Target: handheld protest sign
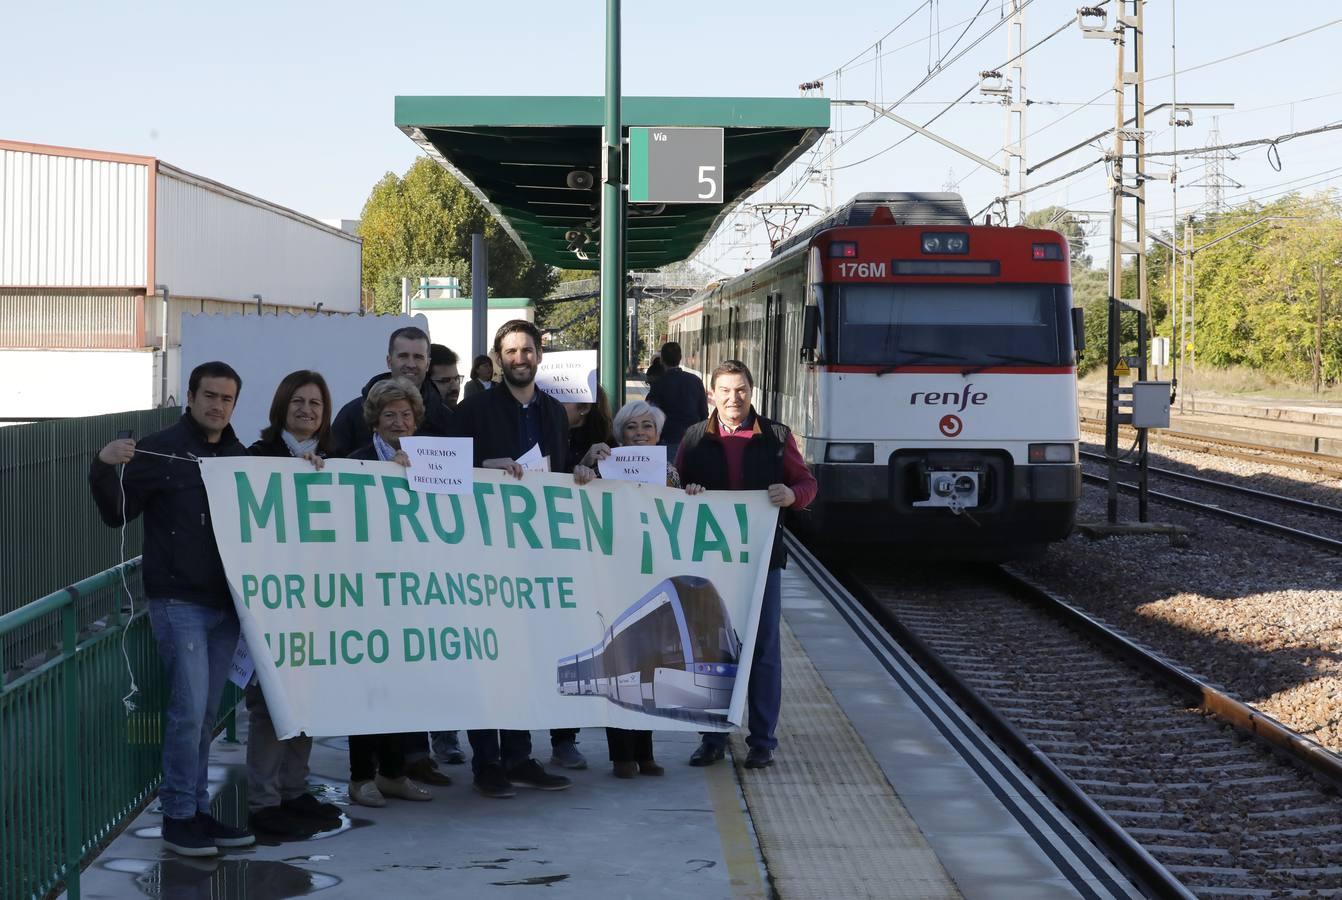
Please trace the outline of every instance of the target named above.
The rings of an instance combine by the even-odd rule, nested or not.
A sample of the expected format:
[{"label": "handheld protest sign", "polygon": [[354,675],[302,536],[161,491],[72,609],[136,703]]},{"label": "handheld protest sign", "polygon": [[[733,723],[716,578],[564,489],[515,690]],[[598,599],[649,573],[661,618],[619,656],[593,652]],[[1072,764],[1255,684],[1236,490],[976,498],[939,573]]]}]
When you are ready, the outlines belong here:
[{"label": "handheld protest sign", "polygon": [[535,383],[538,388],[562,402],[575,403],[595,403],[597,394],[597,350],[585,351],[565,351],[544,354],[537,371]]},{"label": "handheld protest sign", "polygon": [[471,494],[473,489],[473,441],[469,438],[408,437],[401,439],[401,449],[407,453],[411,463],[407,473],[411,487],[418,491],[442,494]]}]

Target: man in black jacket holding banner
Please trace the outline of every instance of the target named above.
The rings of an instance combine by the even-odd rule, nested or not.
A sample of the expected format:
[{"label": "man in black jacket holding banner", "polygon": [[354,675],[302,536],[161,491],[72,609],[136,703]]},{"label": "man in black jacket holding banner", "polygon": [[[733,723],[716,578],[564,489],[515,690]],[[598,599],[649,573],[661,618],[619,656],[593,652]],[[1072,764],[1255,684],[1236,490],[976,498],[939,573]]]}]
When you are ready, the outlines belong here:
[{"label": "man in black jacket holding banner", "polygon": [[255,842],[247,830],[230,827],[212,818],[206,777],[214,720],[238,640],[239,623],[215,539],[199,463],[200,458],[248,455],[229,423],[242,382],[235,370],[221,361],[199,365],[190,375],[186,411],[177,423],[138,442],[129,437],[108,442],[91,463],[89,482],[101,517],[108,526],[120,527],[144,513],[143,582],[151,626],[167,674],[168,696],[163,741],[163,781],[159,791],[163,813],[162,839],[168,848],[183,856],[215,856],[219,847],[241,847]]},{"label": "man in black jacket holding banner", "polygon": [[[503,383],[494,389],[475,394],[460,403],[449,426],[450,436],[473,438],[475,467],[500,469],[519,479],[525,470],[519,460],[536,448],[551,471],[569,472],[567,416],[561,402],[537,389],[534,380],[542,356],[540,331],[530,322],[511,319],[497,330],[493,347],[502,367]],[[549,774],[532,756],[531,736],[527,730],[468,730],[473,753],[472,764],[475,790],[487,797],[501,798],[515,796],[514,785],[520,784],[544,790],[563,790],[571,785],[569,778]]]}]

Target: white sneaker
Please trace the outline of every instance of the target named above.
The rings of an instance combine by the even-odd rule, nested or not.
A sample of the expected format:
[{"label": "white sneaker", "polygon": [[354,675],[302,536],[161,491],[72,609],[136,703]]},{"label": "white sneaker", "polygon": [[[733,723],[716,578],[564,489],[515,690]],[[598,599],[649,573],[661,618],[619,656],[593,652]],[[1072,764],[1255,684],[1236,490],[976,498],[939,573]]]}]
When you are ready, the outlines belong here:
[{"label": "white sneaker", "polygon": [[358,781],[349,783],[348,791],[351,802],[360,805],[377,808],[386,807],[386,799],[377,786],[373,781]]},{"label": "white sneaker", "polygon": [[428,801],[433,799],[433,795],[428,791],[412,782],[405,775],[395,779],[388,778],[378,774],[375,780],[375,790],[380,791],[380,796],[416,801]]}]

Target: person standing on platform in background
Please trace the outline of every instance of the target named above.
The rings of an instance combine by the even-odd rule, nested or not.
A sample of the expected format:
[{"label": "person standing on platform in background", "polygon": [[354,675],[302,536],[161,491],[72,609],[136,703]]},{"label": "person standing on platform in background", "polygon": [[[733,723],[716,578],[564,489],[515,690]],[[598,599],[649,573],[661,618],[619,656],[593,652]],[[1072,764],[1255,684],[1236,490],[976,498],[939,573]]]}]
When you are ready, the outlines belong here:
[{"label": "person standing on platform in background", "polygon": [[662,359],[660,354],[654,354],[646,371],[644,377],[645,382],[650,389],[656,382],[666,372],[666,367]]},{"label": "person standing on platform in background", "polygon": [[703,382],[699,377],[680,368],[682,353],[679,343],[673,341],[663,344],[659,356],[666,367],[665,371],[650,388],[646,398],[648,402],[662,410],[667,416],[661,439],[668,449],[668,457],[674,459],[683,436],[689,427],[706,419],[708,415],[707,401]]},{"label": "person standing on platform in background", "polygon": [[91,464],[88,480],[101,518],[110,527],[120,527],[144,513],[143,582],[151,627],[168,682],[162,753],[163,777],[159,792],[163,816],[162,841],[167,848],[183,856],[216,856],[220,847],[244,847],[256,842],[250,831],[226,825],[211,817],[207,773],[215,719],[238,640],[239,622],[215,538],[198,458],[245,456],[247,452],[229,425],[241,387],[241,379],[232,367],[216,360],[196,367],[189,376],[186,411],[177,423],[136,443],[133,438],[116,439],[103,446]]},{"label": "person standing on platform in background", "polygon": [[[656,762],[654,757],[651,731],[607,727],[609,757],[613,765],[614,775],[619,778],[632,778],[639,774],[655,776],[664,775],[665,769]],[[663,411],[645,401],[635,400],[625,404],[614,417],[613,425],[614,443],[620,446],[652,446],[658,443],[666,417]],[[604,443],[597,443],[583,459],[593,466],[610,456],[610,448]],[[666,472],[666,487],[681,488],[681,482],[676,468],[668,461]]]},{"label": "person standing on platform in background", "polygon": [[[244,692],[248,712],[247,763],[249,824],[257,831],[282,838],[303,838],[339,827],[341,812],[335,805],[318,801],[307,789],[312,738],[304,734],[284,741],[278,738],[260,685],[255,676]],[[286,375],[277,388],[269,411],[269,423],[248,451],[252,456],[306,459],[320,470],[328,450],[332,408],[328,386],[319,372],[299,370]]]},{"label": "person standing on platform in background", "polygon": [[444,345],[438,344],[430,344],[430,359],[429,378],[436,388],[445,406],[453,409],[459,401],[462,378],[458,370],[459,357],[457,353]]},{"label": "person standing on platform in background", "polygon": [[[520,480],[525,469],[516,461],[537,446],[553,471],[570,472],[568,419],[562,403],[535,387],[535,376],[542,357],[541,334],[534,324],[524,320],[509,320],[497,330],[492,348],[501,365],[503,381],[494,388],[471,396],[461,403],[451,424],[451,436],[473,438],[475,467],[499,469]],[[514,784],[549,790],[562,790],[572,785],[567,777],[548,774],[532,754],[530,731],[484,729],[467,731],[473,752],[472,765],[475,789],[484,796],[495,798],[515,797]]]},{"label": "person standing on platform in background", "polygon": [[463,399],[467,399],[477,394],[491,389],[495,386],[494,377],[494,365],[490,356],[486,354],[476,356],[472,363],[470,377],[465,386]]},{"label": "person standing on platform in background", "polygon": [[[744,363],[727,359],[713,370],[710,381],[716,411],[704,422],[690,427],[682,439],[675,465],[689,495],[709,490],[766,490],[771,503],[781,508],[806,508],[819,492],[817,482],[802,458],[789,428],[758,415],[751,404],[753,377]],[[781,654],[779,633],[781,572],[787,560],[782,541],[783,518],[780,514],[770,559],[748,687],[748,747],[746,768],[762,768],[774,764],[775,731],[781,706]],[[691,766],[707,766],[723,758],[728,736],[724,732],[705,733],[690,759]]]},{"label": "person standing on platform in background", "polygon": [[419,327],[409,326],[394,330],[388,341],[387,371],[374,376],[365,385],[360,396],[346,403],[336,416],[332,426],[331,455],[344,457],[371,443],[372,433],[364,419],[364,401],[373,385],[392,377],[403,378],[419,388],[424,409],[423,421],[419,433],[426,436],[445,436],[451,415],[451,410],[429,378],[430,341],[428,335]]},{"label": "person standing on platform in background", "polygon": [[[352,802],[369,807],[385,807],[387,797],[418,801],[432,800],[434,796],[407,777],[407,752],[421,752],[427,760],[428,737],[425,731],[405,733],[352,735],[348,738],[350,766],[349,798]],[[348,455],[350,460],[391,461],[409,467],[409,458],[400,445],[401,438],[414,436],[422,423],[425,412],[422,396],[416,384],[406,379],[394,378],[373,383],[364,401],[364,419],[373,436],[371,442]],[[438,773],[432,784],[451,785],[448,776]]]}]

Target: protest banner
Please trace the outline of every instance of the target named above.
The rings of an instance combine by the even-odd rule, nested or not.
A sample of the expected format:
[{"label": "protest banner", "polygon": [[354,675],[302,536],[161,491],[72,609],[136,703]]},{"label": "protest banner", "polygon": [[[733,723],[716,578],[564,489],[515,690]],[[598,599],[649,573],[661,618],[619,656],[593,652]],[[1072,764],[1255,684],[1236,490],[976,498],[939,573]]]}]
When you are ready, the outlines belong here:
[{"label": "protest banner", "polygon": [[580,488],[569,475],[528,471],[520,481],[496,470],[475,469],[471,495],[412,491],[404,469],[394,463],[330,460],[320,472],[300,459],[230,457],[202,460],[214,531],[253,661],[279,736],[351,734],[470,728],[615,727],[723,731],[742,721],[760,605],[778,513],[763,492],[709,492],[693,497],[663,486],[598,480]]}]

